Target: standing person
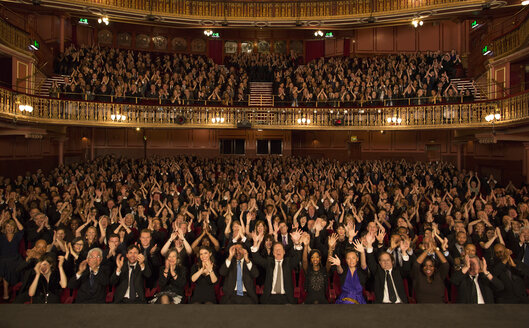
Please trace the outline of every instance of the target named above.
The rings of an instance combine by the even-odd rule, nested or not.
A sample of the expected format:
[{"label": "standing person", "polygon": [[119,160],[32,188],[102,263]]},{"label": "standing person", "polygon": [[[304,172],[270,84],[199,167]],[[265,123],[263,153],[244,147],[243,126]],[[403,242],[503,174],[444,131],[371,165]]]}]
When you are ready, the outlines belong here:
[{"label": "standing person", "polygon": [[222,265],[219,270],[220,275],[226,278],[225,279],[223,289],[225,295],[222,300],[222,303],[227,304],[257,304],[258,300],[255,288],[254,280],[259,274],[257,266],[253,264],[249,258],[248,251],[239,243],[231,246],[229,250],[229,256]]},{"label": "standing person", "polygon": [[60,303],[60,296],[63,288],[67,288],[67,279],[63,268],[64,260],[64,256],[59,256],[57,268],[54,256],[49,253],[42,257],[35,267],[35,276],[33,281],[29,288],[28,294],[32,299],[32,303]]},{"label": "standing person", "polygon": [[409,240],[401,240],[400,247],[402,254],[402,268],[395,264],[395,261],[389,253],[385,252],[381,252],[378,256],[378,263],[377,263],[373,249],[374,238],[371,234],[366,235],[367,247],[367,260],[368,268],[375,278],[375,302],[387,304],[404,303],[408,302],[403,279],[409,273],[410,269],[409,256],[407,252],[409,248]]},{"label": "standing person", "polygon": [[78,303],[105,303],[106,297],[106,291],[109,284],[109,276],[108,269],[101,265],[103,255],[102,250],[98,248],[94,248],[89,251],[86,260],[83,260],[80,264],[77,273],[69,280],[68,285],[69,288],[78,290],[77,296],[75,302]]},{"label": "standing person", "polygon": [[290,234],[294,247],[289,254],[286,254],[283,244],[279,242],[274,243],[273,248],[273,258],[263,258],[258,251],[260,240],[255,241],[254,245],[251,249],[253,259],[257,264],[266,269],[266,277],[263,294],[261,297],[261,303],[268,304],[295,304],[294,291],[294,284],[292,280],[292,272],[299,264],[301,256],[301,244],[300,246],[301,231],[297,230]]},{"label": "standing person", "polygon": [[165,267],[161,268],[158,283],[160,290],[149,303],[170,304],[180,304],[184,295],[184,288],[187,281],[186,276],[186,269],[181,265],[177,250],[175,249],[170,249],[167,254],[165,263]]},{"label": "standing person", "polygon": [[132,245],[127,248],[126,262],[121,254],[118,254],[116,262],[116,269],[111,277],[111,284],[116,285],[115,298],[114,302],[130,304],[136,303],[140,304],[146,302],[144,289],[145,279],[151,277],[151,270],[143,255],[139,253],[139,249],[137,245]]},{"label": "standing person", "polygon": [[457,288],[457,303],[470,304],[494,304],[494,296],[493,291],[498,292],[503,290],[504,286],[502,282],[491,274],[487,269],[487,264],[485,260],[480,261],[478,257],[473,255],[472,256],[466,255],[462,270],[457,270],[452,274],[451,281]]},{"label": "standing person", "polygon": [[336,304],[367,304],[363,296],[363,291],[367,278],[367,267],[366,256],[363,245],[357,240],[354,244],[355,249],[347,249],[345,252],[345,259],[346,265],[342,265],[338,256],[333,257],[329,254],[328,263],[334,266],[336,271],[340,275],[341,293],[336,302]]},{"label": "standing person", "polygon": [[202,246],[199,250],[199,257],[197,263],[192,266],[191,273],[191,281],[197,284],[196,285],[190,302],[193,303],[209,304],[216,303],[216,299],[214,286],[218,280],[215,270],[212,252],[206,247]]},{"label": "standing person", "polygon": [[[450,266],[443,253],[437,248],[436,248],[434,243],[430,243],[429,248],[423,251],[412,265],[411,277],[413,280],[413,289],[415,292],[415,296],[417,303],[444,303],[445,287],[444,280],[447,278]],[[432,256],[428,254],[435,254],[436,258],[441,262],[437,267],[436,262]]]},{"label": "standing person", "polygon": [[[3,280],[3,300],[9,300],[9,295],[8,291],[10,285],[15,285],[18,281],[16,270],[21,259],[19,252],[19,245],[23,238],[23,225],[16,219],[16,215],[13,213],[13,219],[9,219],[4,225],[0,234],[0,276]],[[2,215],[6,217],[10,214],[6,210]]]},{"label": "standing person", "polygon": [[317,249],[312,249],[309,254],[310,234],[305,232],[302,237],[303,246],[304,244],[302,263],[305,276],[305,284],[304,288],[307,293],[304,303],[307,304],[327,304],[326,291],[328,283],[328,276],[326,267],[323,266],[321,260],[322,256],[320,251]]}]

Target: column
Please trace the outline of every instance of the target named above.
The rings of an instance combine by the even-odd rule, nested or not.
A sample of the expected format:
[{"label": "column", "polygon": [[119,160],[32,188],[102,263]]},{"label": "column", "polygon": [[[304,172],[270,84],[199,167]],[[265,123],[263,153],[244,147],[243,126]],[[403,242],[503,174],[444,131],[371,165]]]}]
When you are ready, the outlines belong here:
[{"label": "column", "polygon": [[529,183],[529,142],[524,142],[523,144],[524,148],[523,165],[522,173],[525,177],[525,182],[528,183]]},{"label": "column", "polygon": [[58,158],[59,166],[62,166],[64,163],[64,139],[62,138],[61,137],[58,141]]},{"label": "column", "polygon": [[64,16],[60,16],[60,27],[59,36],[60,52],[62,53],[64,52],[65,34],[65,18]]},{"label": "column", "polygon": [[457,164],[457,170],[460,171],[462,170],[463,162],[463,149],[464,145],[463,143],[459,143],[458,145],[457,143],[457,161],[456,166]]},{"label": "column", "polygon": [[95,128],[92,127],[91,131],[90,146],[90,159],[92,162],[95,158]]}]

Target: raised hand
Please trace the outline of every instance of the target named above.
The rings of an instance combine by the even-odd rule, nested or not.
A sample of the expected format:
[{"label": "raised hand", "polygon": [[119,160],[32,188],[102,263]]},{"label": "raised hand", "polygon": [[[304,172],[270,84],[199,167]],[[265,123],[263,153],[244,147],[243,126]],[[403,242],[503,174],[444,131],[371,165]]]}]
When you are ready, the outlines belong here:
[{"label": "raised hand", "polygon": [[292,239],[294,244],[299,244],[299,242],[301,238],[301,230],[298,229],[298,230],[293,231],[290,235]]},{"label": "raised hand", "polygon": [[329,249],[334,249],[338,239],[338,235],[335,233],[332,234],[332,235],[328,237],[328,243]]},{"label": "raised hand", "polygon": [[86,261],[88,260],[85,260],[81,262],[79,266],[78,273],[79,274],[81,274],[86,270],[88,262]]},{"label": "raised hand", "polygon": [[339,266],[341,265],[341,262],[338,256],[336,255],[337,256],[330,256],[329,258],[329,262],[332,264],[330,265]]},{"label": "raised hand", "polygon": [[156,244],[151,248],[150,252],[151,254],[155,254],[156,250],[157,252],[158,246],[157,244]]},{"label": "raised hand", "polygon": [[[230,247],[229,251],[229,255],[228,259],[231,260],[235,255],[235,245],[234,245]],[[254,240],[255,242],[255,239]]]},{"label": "raised hand", "polygon": [[386,233],[384,229],[380,229],[377,234],[376,237],[377,241],[381,244],[383,243]]},{"label": "raised hand", "polygon": [[358,240],[357,240],[353,242],[353,245],[356,251],[361,254],[363,253],[365,249],[361,242]]},{"label": "raised hand", "polygon": [[142,254],[140,254],[137,256],[137,260],[140,265],[143,265],[145,261],[145,256]]},{"label": "raised hand", "polygon": [[118,254],[116,258],[116,267],[117,271],[121,271],[122,268],[124,263],[124,259],[122,255],[123,254]]},{"label": "raised hand", "polygon": [[62,267],[64,263],[65,259],[65,256],[58,256],[58,267]]},{"label": "raised hand", "polygon": [[41,263],[43,262],[39,262],[35,265],[34,269],[36,274],[39,275],[41,274]]}]

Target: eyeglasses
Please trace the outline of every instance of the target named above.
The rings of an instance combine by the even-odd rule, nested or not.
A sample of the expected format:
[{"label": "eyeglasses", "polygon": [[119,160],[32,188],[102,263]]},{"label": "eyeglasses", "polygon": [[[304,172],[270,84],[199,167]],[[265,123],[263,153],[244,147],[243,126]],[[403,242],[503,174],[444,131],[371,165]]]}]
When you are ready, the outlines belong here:
[{"label": "eyeglasses", "polygon": [[93,256],[89,256],[88,259],[98,258],[102,258],[101,257],[100,255],[91,255]]}]

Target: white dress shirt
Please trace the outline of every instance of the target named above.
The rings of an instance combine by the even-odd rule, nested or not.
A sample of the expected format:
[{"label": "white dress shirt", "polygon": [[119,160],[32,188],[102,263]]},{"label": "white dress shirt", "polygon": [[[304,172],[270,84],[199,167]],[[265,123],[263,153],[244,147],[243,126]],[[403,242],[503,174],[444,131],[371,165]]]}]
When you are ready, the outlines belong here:
[{"label": "white dress shirt", "polygon": [[[243,264],[245,262],[244,259],[241,259],[241,271],[242,275],[244,275],[244,271]],[[247,262],[249,263],[246,263],[248,270],[251,271],[252,267],[252,262]],[[228,259],[226,259],[225,264],[226,262],[226,267],[229,268],[231,264],[231,261]],[[247,291],[243,282],[243,292],[245,292]],[[237,288],[237,284],[236,282],[234,289],[236,292]],[[235,266],[237,262],[237,260],[236,259],[235,262]]]}]

